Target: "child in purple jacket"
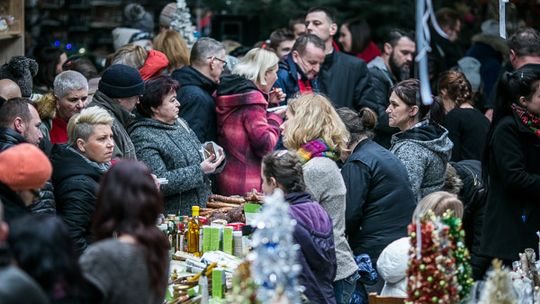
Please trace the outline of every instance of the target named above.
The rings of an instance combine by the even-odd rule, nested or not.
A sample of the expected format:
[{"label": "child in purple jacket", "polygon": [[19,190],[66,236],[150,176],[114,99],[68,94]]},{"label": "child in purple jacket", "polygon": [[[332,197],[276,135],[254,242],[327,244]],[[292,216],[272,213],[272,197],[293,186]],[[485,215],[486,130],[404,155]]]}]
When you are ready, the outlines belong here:
[{"label": "child in purple jacket", "polygon": [[299,283],[305,287],[304,295],[313,303],[336,303],[334,292],[332,284],[336,273],[336,259],[331,218],[318,202],[313,201],[310,194],[306,192],[306,187],[304,182],[302,166],[298,157],[294,153],[283,150],[279,150],[265,156],[262,162],[262,188],[265,194],[271,194],[277,187],[284,192],[286,201],[290,204],[288,214],[297,221],[293,235],[296,243],[300,245],[300,250],[297,257],[298,263],[302,266],[302,270],[298,277]]}]

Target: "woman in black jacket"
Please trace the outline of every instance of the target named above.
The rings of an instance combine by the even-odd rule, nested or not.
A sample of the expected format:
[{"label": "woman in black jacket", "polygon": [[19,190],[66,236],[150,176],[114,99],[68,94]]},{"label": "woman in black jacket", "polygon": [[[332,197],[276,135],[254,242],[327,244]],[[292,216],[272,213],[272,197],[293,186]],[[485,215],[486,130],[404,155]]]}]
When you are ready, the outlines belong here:
[{"label": "woman in black jacket", "polygon": [[55,145],[52,152],[53,180],[58,213],[64,220],[68,227],[69,234],[73,240],[77,253],[82,253],[90,243],[90,221],[95,209],[96,194],[99,181],[104,172],[109,168],[114,146],[113,134],[111,130],[113,119],[107,111],[97,106],[85,109],[71,118],[68,125],[68,132],[69,140],[67,145]]},{"label": "woman in black jacket", "polygon": [[481,241],[481,253],[490,258],[502,259],[504,264],[509,265],[514,261],[519,259],[518,253],[523,252],[527,248],[533,248],[538,256],[538,238],[536,233],[540,228],[540,208],[538,201],[540,188],[540,65],[528,65],[512,73],[506,73],[499,82],[497,103],[495,107],[492,129],[488,138],[484,171],[488,176],[488,189],[483,230]]},{"label": "woman in black jacket", "polygon": [[346,231],[349,243],[355,255],[368,254],[374,265],[383,249],[393,241],[407,235],[407,228],[416,204],[416,199],[412,191],[406,170],[402,163],[395,155],[372,140],[373,132],[377,119],[376,113],[367,108],[363,108],[358,113],[346,108],[337,109],[338,114],[346,126],[351,138],[348,147],[351,153],[347,158],[341,171],[347,189],[346,200]]}]

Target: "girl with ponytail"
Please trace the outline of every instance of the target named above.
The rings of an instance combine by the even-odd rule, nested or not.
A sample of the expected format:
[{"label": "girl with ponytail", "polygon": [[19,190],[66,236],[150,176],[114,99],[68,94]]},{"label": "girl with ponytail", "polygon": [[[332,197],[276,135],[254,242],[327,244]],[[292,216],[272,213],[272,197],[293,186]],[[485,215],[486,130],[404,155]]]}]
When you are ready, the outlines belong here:
[{"label": "girl with ponytail", "polygon": [[[342,153],[344,164],[341,171],[347,189],[346,196],[346,232],[350,246],[356,256],[367,254],[375,266],[379,255],[386,246],[395,240],[406,236],[407,227],[416,204],[416,199],[412,192],[406,169],[396,156],[372,140],[373,132],[377,122],[377,115],[371,109],[363,108],[358,113],[347,108],[339,108],[337,112],[350,134],[350,139],[347,145],[348,154]],[[382,281],[387,278],[382,277],[374,288],[382,288]]]},{"label": "girl with ponytail", "polygon": [[487,195],[484,222],[481,240],[481,248],[480,252],[491,260],[493,258],[501,259],[507,266],[519,258],[518,253],[523,252],[525,248],[534,248],[538,255],[538,238],[536,233],[540,228],[540,207],[538,203],[540,188],[540,65],[528,65],[518,70],[504,75],[498,85],[498,96],[494,110],[494,117],[487,143],[483,169],[487,182]]},{"label": "girl with ponytail", "polygon": [[97,207],[93,220],[92,230],[96,242],[87,249],[80,258],[80,263],[86,278],[102,293],[103,303],[163,303],[168,277],[168,254],[169,244],[165,235],[157,228],[156,223],[158,216],[163,210],[163,200],[149,170],[143,163],[125,160],[117,163],[105,174],[101,182],[97,200]]}]

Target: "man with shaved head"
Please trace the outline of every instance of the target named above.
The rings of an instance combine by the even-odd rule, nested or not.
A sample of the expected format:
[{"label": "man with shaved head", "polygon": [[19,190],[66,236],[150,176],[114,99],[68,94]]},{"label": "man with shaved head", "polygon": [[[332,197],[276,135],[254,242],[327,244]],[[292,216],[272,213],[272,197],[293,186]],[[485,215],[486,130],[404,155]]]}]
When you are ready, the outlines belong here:
[{"label": "man with shaved head", "polygon": [[10,98],[22,97],[20,87],[13,81],[9,79],[0,79],[0,98],[2,98],[5,100],[12,99]]}]

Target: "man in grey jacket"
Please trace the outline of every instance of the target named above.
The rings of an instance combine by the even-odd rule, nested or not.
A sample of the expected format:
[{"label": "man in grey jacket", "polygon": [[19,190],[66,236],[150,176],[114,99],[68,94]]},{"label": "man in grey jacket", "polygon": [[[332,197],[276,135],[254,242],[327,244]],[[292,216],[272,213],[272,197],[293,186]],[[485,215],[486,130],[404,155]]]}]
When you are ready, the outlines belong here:
[{"label": "man in grey jacket", "polygon": [[114,118],[112,129],[115,145],[113,155],[113,159],[119,158],[136,159],[135,149],[126,129],[131,122],[134,116],[132,112],[139,101],[139,97],[144,93],[144,82],[140,75],[139,71],[132,67],[121,64],[115,64],[106,69],[98,85],[98,91],[96,92],[92,101],[87,107],[98,106],[108,111]]},{"label": "man in grey jacket", "polygon": [[372,90],[373,96],[372,100],[364,100],[363,105],[375,111],[378,116],[378,124],[375,130],[375,141],[386,148],[390,148],[390,140],[392,135],[400,130],[396,128],[389,127],[388,122],[388,116],[385,111],[389,104],[390,89],[398,82],[410,78],[415,50],[415,43],[413,37],[408,33],[399,29],[393,29],[388,34],[385,40],[382,55],[377,57],[368,64],[369,72],[371,76]]}]

